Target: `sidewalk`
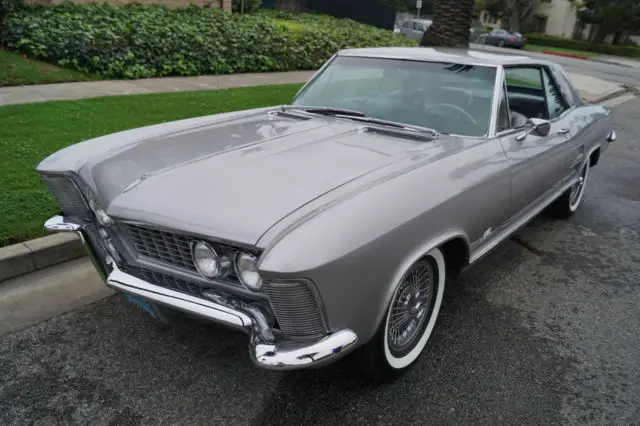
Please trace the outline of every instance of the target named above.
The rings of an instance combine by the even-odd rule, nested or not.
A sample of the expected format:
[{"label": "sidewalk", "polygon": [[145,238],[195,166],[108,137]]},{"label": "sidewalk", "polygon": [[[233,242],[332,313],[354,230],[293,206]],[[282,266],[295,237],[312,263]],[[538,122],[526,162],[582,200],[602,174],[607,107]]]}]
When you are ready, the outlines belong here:
[{"label": "sidewalk", "polygon": [[0,106],[4,105],[39,102],[57,100],[71,100],[107,96],[165,92],[175,92],[209,90],[267,85],[304,83],[313,75],[314,71],[298,71],[292,72],[241,74],[210,76],[180,77],[169,77],[134,80],[109,80],[88,82],[61,83],[41,85],[0,87]]},{"label": "sidewalk", "polygon": [[[172,77],[132,80],[110,80],[90,82],[63,83],[42,85],[4,87],[0,88],[0,106],[4,105],[39,102],[57,100],[71,100],[106,96],[150,93],[210,90],[267,85],[304,83],[314,74],[313,70],[292,72],[244,74],[214,76]],[[619,84],[579,74],[569,73],[570,77],[588,102],[609,96],[622,89]]]},{"label": "sidewalk", "polygon": [[634,59],[605,55],[600,55],[589,59],[592,61],[611,64],[623,66],[630,68],[640,68],[640,59]]}]

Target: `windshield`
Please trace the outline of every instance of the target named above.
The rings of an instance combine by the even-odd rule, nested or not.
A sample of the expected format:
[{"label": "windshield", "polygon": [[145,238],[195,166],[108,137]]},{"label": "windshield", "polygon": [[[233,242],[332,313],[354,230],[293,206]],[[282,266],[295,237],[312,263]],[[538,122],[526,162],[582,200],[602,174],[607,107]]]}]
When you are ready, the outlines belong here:
[{"label": "windshield", "polygon": [[458,64],[344,56],[335,58],[293,101],[292,105],[347,109],[360,112],[370,117],[412,125],[432,128],[442,133],[472,136],[483,136],[487,134],[490,122],[496,71],[493,67],[462,65]]}]

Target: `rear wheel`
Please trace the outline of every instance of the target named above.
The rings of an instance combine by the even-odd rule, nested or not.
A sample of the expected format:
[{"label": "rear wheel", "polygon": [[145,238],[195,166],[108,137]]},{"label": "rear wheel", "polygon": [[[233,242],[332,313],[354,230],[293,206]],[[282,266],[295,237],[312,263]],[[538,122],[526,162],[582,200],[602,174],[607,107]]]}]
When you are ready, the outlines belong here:
[{"label": "rear wheel", "polygon": [[439,249],[434,249],[423,258],[414,263],[405,273],[396,286],[384,318],[372,340],[360,349],[364,361],[361,365],[369,377],[379,381],[396,378],[413,366],[426,346],[435,325],[440,309],[444,291],[446,273],[444,256]]}]

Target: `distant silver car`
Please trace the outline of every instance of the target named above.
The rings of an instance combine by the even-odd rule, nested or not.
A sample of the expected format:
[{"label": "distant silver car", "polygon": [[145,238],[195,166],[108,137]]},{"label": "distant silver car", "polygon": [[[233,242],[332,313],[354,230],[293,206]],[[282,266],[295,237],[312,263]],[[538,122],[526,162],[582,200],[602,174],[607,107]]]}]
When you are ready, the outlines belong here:
[{"label": "distant silver car", "polygon": [[407,37],[411,39],[421,39],[427,29],[432,25],[433,21],[429,19],[423,19],[411,18],[404,21],[400,27],[400,33]]},{"label": "distant silver car", "polygon": [[581,203],[590,168],[597,165],[608,144],[616,139],[609,109],[583,102],[560,65],[530,58],[451,49],[411,48],[371,48],[340,51],[324,65],[287,105],[194,118],[125,131],[72,145],[46,158],[37,169],[63,212],[46,221],[47,230],[78,232],[108,286],[123,293],[157,319],[169,322],[176,312],[185,312],[249,332],[250,356],[257,365],[271,369],[293,369],[326,365],[357,349],[356,354],[376,377],[388,377],[407,370],[419,357],[433,331],[442,304],[446,278],[471,265],[546,208],[560,217],[569,217]]}]

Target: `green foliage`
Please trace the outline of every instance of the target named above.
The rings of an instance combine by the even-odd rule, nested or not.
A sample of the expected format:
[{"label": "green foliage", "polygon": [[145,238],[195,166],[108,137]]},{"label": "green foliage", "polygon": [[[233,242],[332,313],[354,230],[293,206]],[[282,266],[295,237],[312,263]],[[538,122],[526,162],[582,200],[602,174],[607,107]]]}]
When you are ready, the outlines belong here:
[{"label": "green foliage", "polygon": [[621,30],[630,30],[635,31],[640,29],[640,1],[636,0],[619,0],[615,1],[607,0],[584,0],[578,7],[578,17],[583,23],[598,24],[604,26],[604,33]]},{"label": "green foliage", "polygon": [[526,39],[527,43],[540,46],[544,46],[583,51],[627,57],[640,57],[640,48],[634,46],[626,45],[592,44],[588,42],[568,39],[541,34],[527,34]]},{"label": "green foliage", "polygon": [[[388,6],[392,8],[398,12],[416,12],[416,0],[379,0],[380,3]],[[428,15],[433,13],[434,8],[434,4],[433,0],[423,0],[421,11],[420,10],[421,15]]]},{"label": "green foliage", "polygon": [[[417,43],[397,34],[346,19],[336,19],[321,15],[263,11],[253,14],[230,14],[216,9],[204,10],[194,6],[183,9],[172,9],[156,5],[137,5],[117,6],[106,4],[75,5],[71,2],[51,7],[33,6],[15,11],[8,15],[0,39],[5,45],[27,55],[80,71],[110,78],[143,78],[155,76],[217,74],[317,69],[339,49],[354,47],[412,45]],[[283,20],[293,22],[283,26]]]},{"label": "green foliage", "polygon": [[0,29],[2,28],[2,24],[5,18],[8,14],[21,8],[24,4],[24,0],[0,0]]}]

